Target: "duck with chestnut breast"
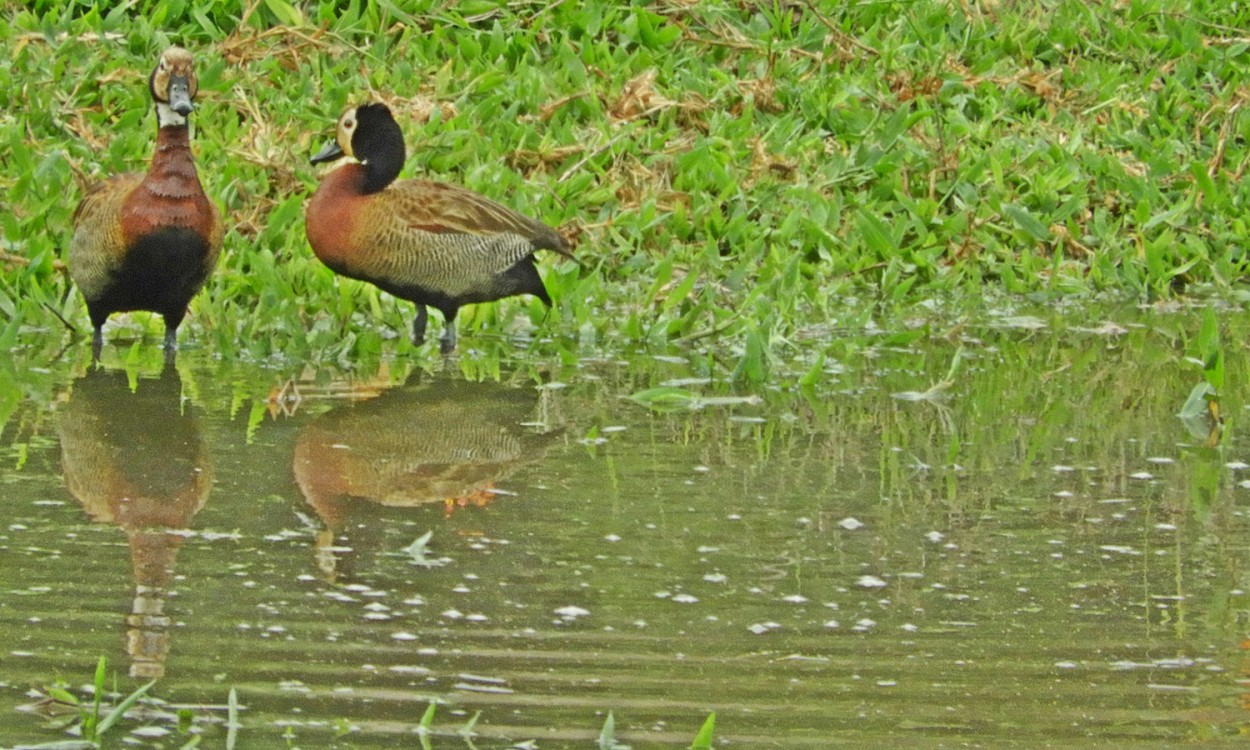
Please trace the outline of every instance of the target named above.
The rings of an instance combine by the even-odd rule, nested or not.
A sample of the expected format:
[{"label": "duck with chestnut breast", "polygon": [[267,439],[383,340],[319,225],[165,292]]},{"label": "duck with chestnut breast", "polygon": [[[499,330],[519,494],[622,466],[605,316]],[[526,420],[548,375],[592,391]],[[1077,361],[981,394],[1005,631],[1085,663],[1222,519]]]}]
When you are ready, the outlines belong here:
[{"label": "duck with chestnut breast", "polygon": [[141,310],[161,313],[165,324],[164,346],[169,357],[176,348],[176,334],[193,296],[199,291],[216,263],[223,240],[223,225],[218,209],[202,191],[190,146],[188,117],[193,110],[198,86],[191,53],[175,46],[163,51],[149,79],[149,92],[155,105],[158,127],[156,147],[147,173],[118,174],[91,188],[76,209],[67,260],[71,276],[85,298],[93,330],[93,353],[98,360],[103,340],[102,328],[111,313]]},{"label": "duck with chestnut breast", "polygon": [[413,302],[416,308],[412,329],[413,343],[419,345],[424,341],[429,306],[440,310],[446,322],[439,349],[447,355],[456,345],[455,318],[460,307],[529,293],[550,307],[551,299],[535,266],[535,251],[546,249],[572,259],[568,244],[553,228],[518,213],[476,193],[454,185],[415,179],[395,181],[406,159],[403,133],[386,105],[371,103],[347,110],[338,120],[335,140],[310,159],[313,164],[333,161],[348,155],[357,160],[326,174],[306,208],[306,233],[316,257],[338,274],[371,283],[394,296]]}]

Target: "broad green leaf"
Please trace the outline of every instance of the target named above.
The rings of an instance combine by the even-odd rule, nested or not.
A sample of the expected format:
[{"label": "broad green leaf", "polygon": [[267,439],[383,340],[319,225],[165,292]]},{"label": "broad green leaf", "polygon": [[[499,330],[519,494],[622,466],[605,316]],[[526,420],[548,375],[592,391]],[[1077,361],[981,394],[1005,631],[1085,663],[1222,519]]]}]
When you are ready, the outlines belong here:
[{"label": "broad green leaf", "polygon": [[1209,414],[1208,400],[1215,397],[1216,393],[1212,385],[1204,380],[1195,385],[1178,413],[1177,416],[1185,420],[1198,418]]},{"label": "broad green leaf", "polygon": [[1002,209],[1004,214],[1010,218],[1033,239],[1039,242],[1044,242],[1051,239],[1051,234],[1048,228],[1025,208],[1012,203],[1004,203]]},{"label": "broad green leaf", "polygon": [[895,244],[888,227],[874,214],[861,207],[856,216],[856,226],[868,248],[881,259],[889,258],[895,255],[898,249]]},{"label": "broad green leaf", "polygon": [[303,15],[300,10],[290,3],[285,0],[264,0],[266,6],[274,15],[281,25],[295,27],[299,27],[305,25]]}]

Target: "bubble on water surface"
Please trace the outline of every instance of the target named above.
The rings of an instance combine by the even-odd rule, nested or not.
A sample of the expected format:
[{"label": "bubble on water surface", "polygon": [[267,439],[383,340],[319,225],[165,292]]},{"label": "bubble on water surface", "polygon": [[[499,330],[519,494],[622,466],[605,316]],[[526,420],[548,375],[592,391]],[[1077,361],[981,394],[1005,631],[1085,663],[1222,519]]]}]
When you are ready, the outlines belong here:
[{"label": "bubble on water surface", "polygon": [[879,577],[874,575],[863,575],[858,578],[856,583],[859,587],[866,588],[881,588],[888,585],[886,581]]},{"label": "bubble on water surface", "polygon": [[848,530],[856,530],[864,527],[864,523],[853,517],[847,517],[838,522],[838,525],[842,528]]},{"label": "bubble on water surface", "polygon": [[1122,545],[1100,545],[1098,549],[1108,552],[1130,555],[1138,555],[1142,554],[1140,551],[1128,546]]},{"label": "bubble on water surface", "polygon": [[412,665],[393,665],[388,668],[389,671],[399,674],[418,674],[423,675],[432,673],[430,669],[422,666]]},{"label": "bubble on water surface", "polygon": [[133,736],[143,738],[157,738],[166,736],[170,734],[171,730],[167,728],[154,726],[147,726],[134,729],[129,733]]},{"label": "bubble on water surface", "polygon": [[498,685],[468,683],[464,682],[459,682],[454,685],[455,689],[473,692],[499,694],[510,694],[515,693],[513,689]]},{"label": "bubble on water surface", "polygon": [[761,635],[781,628],[782,626],[778,623],[770,621],[768,622],[756,623],[747,627],[749,631],[757,635]]}]

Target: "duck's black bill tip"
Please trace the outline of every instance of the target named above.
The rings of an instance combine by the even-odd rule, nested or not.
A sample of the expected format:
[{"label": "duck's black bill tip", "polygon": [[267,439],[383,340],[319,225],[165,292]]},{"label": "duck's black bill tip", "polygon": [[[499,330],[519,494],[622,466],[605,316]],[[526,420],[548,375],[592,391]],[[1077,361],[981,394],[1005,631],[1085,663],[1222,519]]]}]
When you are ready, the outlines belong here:
[{"label": "duck's black bill tip", "polygon": [[320,151],[310,158],[310,164],[316,164],[332,161],[342,157],[344,152],[337,142],[332,141]]}]

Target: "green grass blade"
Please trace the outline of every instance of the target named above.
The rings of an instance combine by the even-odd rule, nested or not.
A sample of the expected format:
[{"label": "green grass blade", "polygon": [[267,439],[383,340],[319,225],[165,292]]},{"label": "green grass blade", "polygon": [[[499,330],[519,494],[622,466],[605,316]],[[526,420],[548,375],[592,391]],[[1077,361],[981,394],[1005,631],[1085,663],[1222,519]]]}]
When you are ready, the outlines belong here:
[{"label": "green grass blade", "polygon": [[431,701],[428,706],[418,724],[419,730],[424,733],[429,731],[432,726],[437,706],[436,701]]},{"label": "green grass blade", "polygon": [[83,734],[89,739],[95,739],[105,730],[99,726],[101,703],[104,689],[107,661],[106,656],[100,656],[94,675],[93,684],[94,689],[91,713],[84,717]]},{"label": "green grass blade", "polygon": [[598,740],[598,744],[599,750],[613,750],[617,745],[615,741],[615,729],[613,712],[609,711],[602,728]]},{"label": "green grass blade", "polygon": [[116,722],[120,720],[133,705],[156,684],[156,680],[152,680],[134,691],[119,703],[99,724],[96,730],[96,736],[102,735],[110,729]]},{"label": "green grass blade", "polygon": [[712,746],[715,721],[715,712],[711,712],[708,716],[691,745],[689,750],[711,750]]}]

